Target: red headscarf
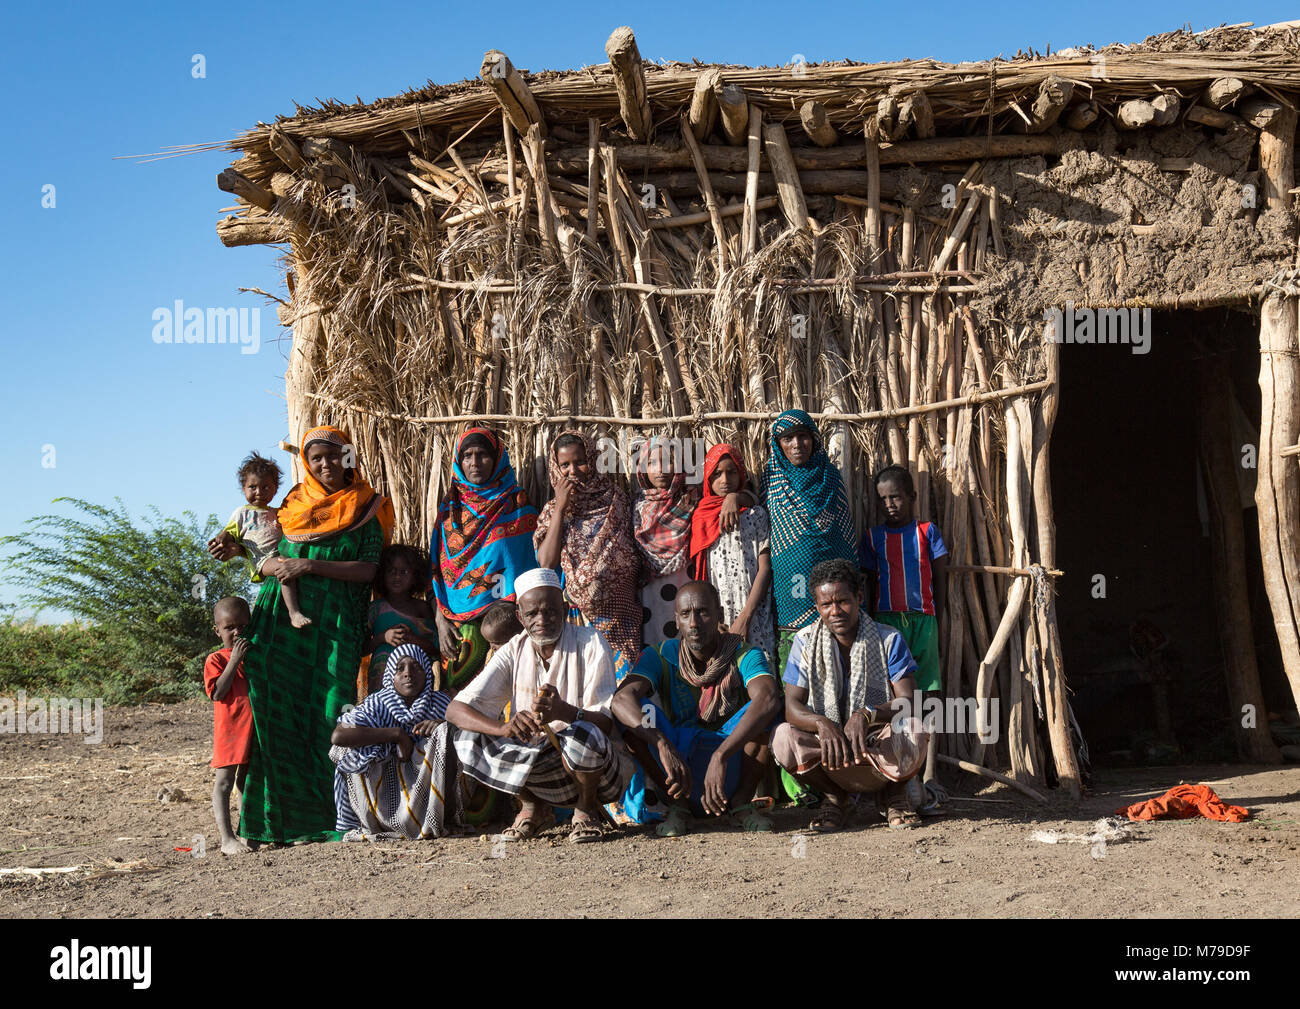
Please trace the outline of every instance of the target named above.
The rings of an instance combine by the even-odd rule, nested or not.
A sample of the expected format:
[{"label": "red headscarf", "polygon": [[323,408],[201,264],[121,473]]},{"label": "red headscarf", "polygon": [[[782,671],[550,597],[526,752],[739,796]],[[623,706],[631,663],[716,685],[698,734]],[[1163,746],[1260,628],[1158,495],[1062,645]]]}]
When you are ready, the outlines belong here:
[{"label": "red headscarf", "polygon": [[[721,532],[719,516],[724,497],[713,492],[712,487],[714,475],[718,465],[723,458],[731,458],[739,473],[740,487],[744,486],[747,476],[740,450],[731,444],[724,443],[713,446],[706,455],[703,471],[703,496],[693,512],[690,551],[693,563],[694,577],[700,579],[708,579],[707,563],[708,549],[719,539]],[[744,511],[747,506],[742,503],[739,511]]]}]

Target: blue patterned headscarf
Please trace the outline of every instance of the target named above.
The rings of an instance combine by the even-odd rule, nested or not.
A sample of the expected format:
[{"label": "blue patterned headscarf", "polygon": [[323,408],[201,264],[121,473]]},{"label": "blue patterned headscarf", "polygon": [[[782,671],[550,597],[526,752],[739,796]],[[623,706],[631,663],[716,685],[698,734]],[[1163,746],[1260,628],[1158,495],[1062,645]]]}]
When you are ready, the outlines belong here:
[{"label": "blue patterned headscarf", "polygon": [[[852,518],[841,474],[826,454],[821,435],[809,414],[798,409],[782,412],[772,423],[769,455],[765,470],[767,504],[770,515],[773,586],[779,626],[800,628],[811,623],[817,615],[808,581],[813,567],[822,561],[837,558],[857,562]],[[801,427],[813,436],[814,449],[810,458],[798,467],[789,461],[781,449],[778,439]]]}]

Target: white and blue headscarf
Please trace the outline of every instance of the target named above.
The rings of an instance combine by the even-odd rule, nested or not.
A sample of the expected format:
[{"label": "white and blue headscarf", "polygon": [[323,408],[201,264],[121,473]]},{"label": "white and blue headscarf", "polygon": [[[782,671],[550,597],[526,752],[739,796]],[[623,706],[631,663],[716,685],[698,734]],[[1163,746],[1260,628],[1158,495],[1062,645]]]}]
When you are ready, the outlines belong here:
[{"label": "white and blue headscarf", "polygon": [[[399,726],[409,729],[419,722],[433,719],[444,720],[447,706],[451,699],[449,695],[434,689],[435,680],[430,659],[422,647],[414,643],[406,643],[395,648],[389,656],[385,666],[382,689],[366,697],[361,704],[340,716],[338,722],[342,724],[363,727],[389,728]],[[393,684],[396,670],[402,658],[414,657],[425,672],[425,684],[420,696],[409,705],[397,692]],[[395,751],[395,744],[384,743],[344,749],[338,762],[338,768],[346,773],[358,773],[376,759],[385,759]]]}]

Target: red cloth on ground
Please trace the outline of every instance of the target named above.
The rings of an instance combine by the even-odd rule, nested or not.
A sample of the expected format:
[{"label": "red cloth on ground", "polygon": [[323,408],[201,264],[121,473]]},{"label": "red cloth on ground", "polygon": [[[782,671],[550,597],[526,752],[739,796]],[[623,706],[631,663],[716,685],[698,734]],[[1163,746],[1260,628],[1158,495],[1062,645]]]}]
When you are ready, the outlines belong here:
[{"label": "red cloth on ground", "polygon": [[1242,822],[1249,818],[1249,811],[1242,807],[1225,804],[1209,786],[1180,784],[1169,789],[1164,795],[1116,810],[1117,814],[1126,815],[1130,820],[1141,821],[1166,818],[1181,819],[1199,816],[1222,822]]},{"label": "red cloth on ground", "polygon": [[[218,767],[248,764],[253,742],[253,719],[247,683],[242,666],[236,671],[228,692],[222,700],[214,702],[213,755],[209,766]],[[226,668],[231,652],[228,647],[208,655],[204,668],[204,692],[211,698],[218,678]]]}]

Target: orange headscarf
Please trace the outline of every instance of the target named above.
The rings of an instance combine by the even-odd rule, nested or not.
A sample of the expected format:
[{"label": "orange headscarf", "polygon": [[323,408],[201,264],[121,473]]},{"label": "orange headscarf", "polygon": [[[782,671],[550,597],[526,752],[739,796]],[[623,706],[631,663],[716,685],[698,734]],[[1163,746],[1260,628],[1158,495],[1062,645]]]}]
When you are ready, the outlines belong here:
[{"label": "orange headscarf", "polygon": [[312,475],[307,465],[306,449],[311,442],[322,441],[347,449],[353,448],[350,437],[341,429],[330,426],[319,426],[307,431],[302,438],[300,456],[304,470],[304,479],[290,490],[278,510],[277,515],[284,537],[294,542],[315,542],[360,526],[375,516],[380,520],[385,544],[389,543],[395,522],[395,514],[391,500],[375,491],[353,465],[350,482],[341,490],[331,493]]}]

